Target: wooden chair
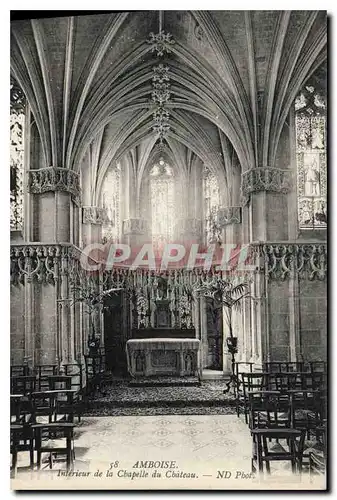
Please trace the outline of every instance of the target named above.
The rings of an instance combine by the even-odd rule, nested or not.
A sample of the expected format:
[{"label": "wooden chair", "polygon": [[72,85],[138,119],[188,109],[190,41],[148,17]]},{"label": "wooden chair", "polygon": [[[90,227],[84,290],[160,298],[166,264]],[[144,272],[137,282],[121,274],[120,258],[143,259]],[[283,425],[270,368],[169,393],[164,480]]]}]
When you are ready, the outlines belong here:
[{"label": "wooden chair", "polygon": [[11,393],[14,394],[19,394],[28,395],[32,393],[36,390],[36,379],[35,375],[33,376],[24,376],[12,377],[11,380]]},{"label": "wooden chair", "polygon": [[236,407],[237,415],[239,416],[241,408],[244,414],[245,418],[245,422],[248,423],[249,405],[249,397],[248,393],[254,391],[260,391],[266,388],[266,383],[265,374],[261,373],[246,373],[240,373],[242,384],[242,391],[237,394],[236,401]]},{"label": "wooden chair", "polygon": [[54,375],[48,377],[48,390],[52,390],[65,389],[70,390],[71,388],[71,383],[72,381],[71,376],[61,375]]},{"label": "wooden chair", "polygon": [[300,382],[298,378],[298,372],[271,372],[267,377],[267,385],[269,390],[276,390],[284,393],[292,389],[301,388]]},{"label": "wooden chair", "polygon": [[17,460],[19,452],[24,452],[29,451],[30,461],[30,469],[33,469],[34,465],[34,439],[33,430],[31,425],[27,423],[23,424],[14,423],[10,425],[10,450],[12,457],[12,473],[15,478],[17,471]]},{"label": "wooden chair", "polygon": [[264,362],[263,365],[263,371],[270,372],[278,372],[276,373],[285,372],[289,372],[302,371],[303,366],[303,362],[292,362],[278,361],[275,361],[271,362]]},{"label": "wooden chair", "polygon": [[302,373],[301,376],[301,388],[305,390],[311,390],[315,391],[317,390],[324,391],[326,388],[325,374],[323,372],[317,371],[319,372]]},{"label": "wooden chair", "polygon": [[[49,466],[52,470],[53,462],[53,457],[59,455],[66,455],[66,465],[68,470],[72,467],[74,458],[73,431],[75,424],[67,422],[68,423],[58,423],[40,424],[34,424],[33,427],[35,435],[35,448],[37,452],[37,466],[39,470],[41,468],[42,454],[47,452],[49,455]],[[54,438],[66,440],[60,446],[49,440],[53,439],[56,439]]]},{"label": "wooden chair", "polygon": [[72,377],[71,378],[71,387],[72,389],[76,389],[78,392],[82,390],[83,384],[82,368],[82,364],[78,363],[75,363],[71,364],[67,364],[63,366],[64,370],[64,375]]},{"label": "wooden chair", "polygon": [[289,428],[291,423],[291,414],[290,397],[287,398],[278,391],[263,390],[259,391],[248,391],[249,399],[249,425],[250,429],[261,428]]},{"label": "wooden chair", "polygon": [[317,427],[316,430],[321,435],[322,439],[322,445],[321,449],[317,448],[313,449],[309,452],[309,465],[310,479],[312,482],[313,476],[318,475],[325,475],[326,471],[326,425],[322,425],[324,426]]},{"label": "wooden chair", "polygon": [[86,382],[86,393],[89,394],[98,390],[101,392],[102,388],[104,372],[104,357],[101,353],[97,355],[93,356],[86,355],[84,356],[85,360]]},{"label": "wooden chair", "polygon": [[78,422],[82,421],[81,420],[81,416],[84,410],[84,396],[83,383],[82,368],[82,364],[78,363],[74,364],[68,364],[64,365],[64,369],[65,375],[71,377],[71,388],[76,390],[76,392],[73,399],[74,411],[78,418]]},{"label": "wooden chair", "polygon": [[240,410],[242,406],[242,404],[240,404],[243,399],[243,393],[242,384],[241,373],[245,373],[245,371],[241,371],[244,367],[249,368],[247,372],[252,374],[253,370],[254,363],[250,362],[235,362],[234,365],[234,371],[236,382],[234,388],[234,396],[236,400],[236,410],[238,418],[240,415]]},{"label": "wooden chair", "polygon": [[[300,430],[289,428],[257,428],[251,430],[253,441],[252,472],[256,472],[263,473],[265,463],[267,475],[271,473],[270,464],[273,461],[291,461],[292,472],[301,472],[302,468],[302,462],[304,442],[305,433]],[[273,440],[276,440],[279,445],[276,451],[273,450]],[[283,445],[279,444],[282,439]]]},{"label": "wooden chair", "polygon": [[30,375],[29,370],[30,372],[28,365],[11,365],[10,370],[10,377],[27,376],[29,376]]},{"label": "wooden chair", "polygon": [[35,368],[35,372],[37,376],[38,382],[38,389],[39,391],[48,390],[49,388],[49,377],[57,375],[58,371],[58,366],[53,364],[47,364],[45,365],[37,365]]},{"label": "wooden chair", "polygon": [[32,406],[32,415],[31,420],[34,424],[39,423],[39,418],[47,417],[50,424],[55,418],[55,414],[56,410],[55,405],[55,394],[50,391],[39,391],[32,394],[31,398]]},{"label": "wooden chair", "polygon": [[312,373],[323,372],[321,373],[326,373],[327,371],[327,362],[323,361],[311,361],[307,364],[309,364],[310,370]]}]

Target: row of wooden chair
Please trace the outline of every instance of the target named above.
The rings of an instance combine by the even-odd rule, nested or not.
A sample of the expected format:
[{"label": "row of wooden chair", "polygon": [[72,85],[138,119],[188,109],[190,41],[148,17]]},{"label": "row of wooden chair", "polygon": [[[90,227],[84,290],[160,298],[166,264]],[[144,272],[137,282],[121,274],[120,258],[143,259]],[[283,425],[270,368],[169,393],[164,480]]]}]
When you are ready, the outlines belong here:
[{"label": "row of wooden chair", "polygon": [[59,375],[72,376],[72,386],[78,388],[76,389],[81,390],[83,386],[83,366],[79,363],[71,363],[63,365],[60,370],[59,366],[54,364],[38,365],[31,369],[26,365],[12,365],[10,368],[10,378],[29,376],[32,377],[36,377],[38,390],[42,390],[48,386],[48,377]]},{"label": "row of wooden chair", "polygon": [[[252,471],[262,473],[265,467],[267,474],[271,472],[270,462],[289,460],[293,472],[301,473],[304,459],[312,471],[315,465],[317,470],[324,463],[325,451],[325,433],[327,417],[326,380],[326,370],[312,369],[305,371],[295,371],[296,366],[277,367],[280,371],[273,371],[276,367],[264,365],[264,371],[256,373],[253,366],[248,367],[248,372],[242,373],[237,369],[236,403],[238,417],[242,411],[249,426],[253,442],[252,465]],[[315,444],[319,446],[318,456],[315,448],[309,452],[305,451],[305,444],[309,443],[313,435],[316,440]],[[280,369],[285,368],[290,371],[284,371]],[[265,370],[270,367],[270,371]]]},{"label": "row of wooden chair", "polygon": [[[52,468],[53,462],[53,457],[59,455],[66,455],[66,466],[68,471],[71,467],[75,457],[74,442],[74,436],[73,431],[76,424],[69,422],[51,422],[47,423],[25,423],[27,424],[14,423],[10,425],[10,449],[12,457],[12,476],[15,477],[17,473],[18,453],[29,451],[29,465],[32,471],[35,465],[34,454],[36,450],[37,456],[36,464],[38,469],[41,469],[42,453],[49,453],[49,467]],[[56,444],[55,439],[62,440],[61,444]]]},{"label": "row of wooden chair", "polygon": [[275,390],[283,393],[292,390],[322,390],[325,386],[325,378],[323,373],[319,372],[282,372],[278,373],[274,372],[255,372],[253,373],[248,372],[239,374],[236,389],[236,409],[238,417],[243,411],[247,424],[247,419],[249,403],[248,391]]},{"label": "row of wooden chair", "polygon": [[17,394],[18,398],[12,397],[11,400],[12,405],[17,406],[17,412],[20,412],[20,405],[32,405],[38,396],[39,395],[48,397],[51,404],[53,396],[59,392],[57,391],[67,391],[67,399],[71,396],[72,412],[77,415],[79,422],[84,408],[84,404],[83,391],[76,388],[78,388],[77,384],[73,384],[73,377],[65,375],[52,375],[47,378],[41,391],[41,384],[38,383],[38,379],[34,376],[13,377],[11,380],[11,395],[16,396]]},{"label": "row of wooden chair", "polygon": [[[74,422],[74,415],[78,410],[75,400],[76,390],[70,388],[69,376],[66,388],[56,388],[58,384],[65,381],[61,380],[61,376],[53,376],[50,390],[38,391],[27,394],[11,394],[11,422],[10,426],[12,463],[12,475],[16,476],[18,452],[28,451],[30,458],[30,468],[33,469],[35,464],[34,457],[34,451],[38,452],[36,463],[39,470],[41,466],[41,458],[43,453],[49,453],[49,466],[52,467],[53,457],[66,454],[67,468],[71,467],[74,456],[73,436]],[[62,438],[61,444],[57,443]]]}]

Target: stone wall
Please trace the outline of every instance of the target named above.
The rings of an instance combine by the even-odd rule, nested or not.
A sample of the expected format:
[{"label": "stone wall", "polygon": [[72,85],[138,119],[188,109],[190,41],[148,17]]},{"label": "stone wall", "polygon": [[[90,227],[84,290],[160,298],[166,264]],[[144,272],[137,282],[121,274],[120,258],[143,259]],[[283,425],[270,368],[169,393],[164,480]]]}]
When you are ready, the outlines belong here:
[{"label": "stone wall", "polygon": [[18,365],[24,363],[25,349],[25,323],[24,318],[25,314],[25,291],[24,286],[20,285],[15,287],[11,285],[10,294],[10,338],[11,360],[11,365]]},{"label": "stone wall", "polygon": [[300,338],[301,352],[304,360],[327,360],[327,354],[327,286],[326,282],[317,281],[299,280],[299,316]]}]

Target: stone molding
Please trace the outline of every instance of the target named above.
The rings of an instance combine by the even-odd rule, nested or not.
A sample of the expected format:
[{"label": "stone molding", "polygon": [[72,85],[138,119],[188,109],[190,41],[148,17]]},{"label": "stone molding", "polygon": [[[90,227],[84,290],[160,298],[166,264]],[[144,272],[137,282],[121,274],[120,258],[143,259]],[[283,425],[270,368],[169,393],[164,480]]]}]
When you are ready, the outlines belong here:
[{"label": "stone molding", "polygon": [[[252,256],[253,262],[257,262],[257,270],[264,273],[270,280],[286,280],[294,276],[311,281],[316,280],[324,281],[327,277],[327,244],[314,242],[302,243],[281,242],[281,243],[267,242],[263,243],[251,243],[249,252]],[[55,284],[59,280],[68,276],[74,279],[77,273],[81,273],[80,264],[81,250],[72,244],[58,244],[28,243],[26,244],[15,244],[10,246],[10,272],[11,284],[16,285],[32,282]]]},{"label": "stone molding", "polygon": [[292,275],[297,276],[301,279],[316,280],[325,280],[327,276],[327,265],[328,261],[327,254],[327,245],[324,243],[262,243],[252,245],[255,256],[259,262],[259,267],[260,271],[264,271],[269,279],[276,280],[282,280],[289,279]]},{"label": "stone molding", "polygon": [[79,174],[73,170],[59,167],[49,167],[45,168],[28,170],[28,190],[30,193],[39,194],[51,191],[62,191],[70,193],[75,199],[75,201],[78,201],[80,197],[80,185]]},{"label": "stone molding", "polygon": [[241,177],[241,190],[242,204],[245,205],[250,201],[250,194],[254,192],[265,191],[287,194],[291,189],[292,172],[288,169],[280,169],[272,167],[257,167],[244,172]]},{"label": "stone molding", "polygon": [[25,284],[25,281],[49,284],[55,285],[58,280],[72,272],[72,264],[79,263],[81,252],[78,248],[71,244],[28,244],[22,245],[11,245],[10,252],[10,278],[13,285]]},{"label": "stone molding", "polygon": [[126,235],[138,234],[140,235],[147,234],[148,230],[148,221],[144,219],[140,218],[128,218],[130,219],[125,219],[123,222],[123,234]]},{"label": "stone molding", "polygon": [[106,210],[103,208],[95,206],[85,206],[83,207],[82,208],[82,222],[85,224],[95,224],[99,225],[103,224],[106,220]]}]

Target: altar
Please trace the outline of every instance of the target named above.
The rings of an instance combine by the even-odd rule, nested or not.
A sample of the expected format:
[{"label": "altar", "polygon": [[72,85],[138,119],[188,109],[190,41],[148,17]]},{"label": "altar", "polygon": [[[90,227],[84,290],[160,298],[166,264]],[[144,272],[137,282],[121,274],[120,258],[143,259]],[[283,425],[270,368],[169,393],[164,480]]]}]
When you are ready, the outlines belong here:
[{"label": "altar", "polygon": [[144,338],[142,339],[131,339],[127,341],[126,346],[127,365],[129,374],[133,377],[142,377],[159,376],[163,375],[168,376],[177,376],[181,377],[194,376],[198,376],[198,361],[200,342],[198,339],[184,338]]}]

